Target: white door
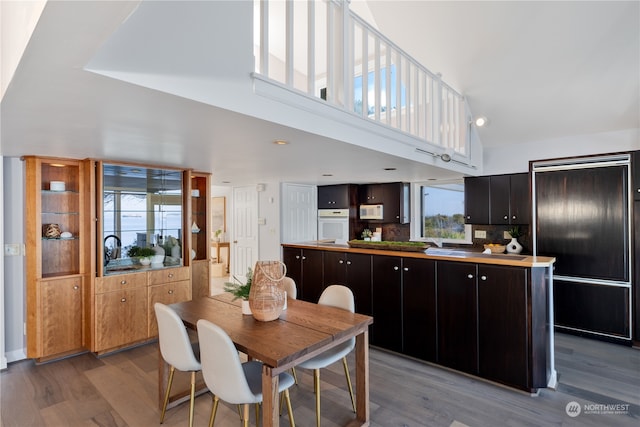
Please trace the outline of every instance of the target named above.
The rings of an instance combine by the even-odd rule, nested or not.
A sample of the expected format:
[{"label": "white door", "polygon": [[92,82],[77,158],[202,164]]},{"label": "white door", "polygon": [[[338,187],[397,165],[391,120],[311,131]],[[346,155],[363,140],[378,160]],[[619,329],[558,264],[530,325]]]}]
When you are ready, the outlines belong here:
[{"label": "white door", "polygon": [[245,187],[238,187],[233,189],[233,205],[232,210],[233,214],[233,225],[231,274],[241,280],[244,280],[248,268],[253,268],[258,258],[258,226],[257,222],[258,208],[258,200],[256,186],[247,186]]},{"label": "white door", "polygon": [[312,241],[317,239],[317,187],[315,186],[284,183],[282,187],[281,240],[284,243],[290,243],[306,241]]}]

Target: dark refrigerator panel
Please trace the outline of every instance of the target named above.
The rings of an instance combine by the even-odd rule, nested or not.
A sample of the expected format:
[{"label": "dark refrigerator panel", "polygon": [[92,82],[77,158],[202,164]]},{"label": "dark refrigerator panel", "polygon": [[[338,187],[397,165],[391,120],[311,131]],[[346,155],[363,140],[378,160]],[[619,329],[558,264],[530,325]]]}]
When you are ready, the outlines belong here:
[{"label": "dark refrigerator panel", "polygon": [[625,282],[629,281],[629,258],[628,165],[579,169],[550,171],[536,174],[536,232],[537,254],[556,257],[555,275]]}]

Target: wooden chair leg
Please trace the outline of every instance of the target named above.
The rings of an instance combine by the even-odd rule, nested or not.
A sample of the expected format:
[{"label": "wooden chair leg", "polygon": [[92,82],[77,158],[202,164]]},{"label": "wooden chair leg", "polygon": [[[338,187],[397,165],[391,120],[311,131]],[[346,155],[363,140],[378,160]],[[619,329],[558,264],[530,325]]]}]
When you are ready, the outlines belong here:
[{"label": "wooden chair leg", "polygon": [[314,373],[314,390],[316,397],[316,423],[317,427],[320,427],[320,370],[315,368]]},{"label": "wooden chair leg", "polygon": [[160,423],[161,424],[163,423],[170,394],[170,392],[172,384],[175,371],[175,367],[174,366],[170,366],[170,373],[167,386],[167,391],[166,389],[165,396],[163,406],[161,414]]},{"label": "wooden chair leg", "polygon": [[343,365],[347,382],[348,388],[350,395],[353,410],[354,414],[356,412],[356,408],[352,385],[350,377],[349,370],[346,357],[343,357]]},{"label": "wooden chair leg", "polygon": [[218,403],[219,401],[218,397],[214,395],[213,397],[213,401],[212,410],[209,423],[209,427],[213,427],[214,422],[217,410]]},{"label": "wooden chair leg", "polygon": [[289,390],[285,388],[284,393],[284,397],[286,401],[288,413],[290,421],[290,425],[291,427],[295,427],[295,423],[293,415],[292,406],[291,404]]},{"label": "wooden chair leg", "polygon": [[194,412],[195,394],[196,381],[195,380],[196,372],[192,370],[191,374],[190,395],[190,399],[189,420],[189,427],[193,427]]}]

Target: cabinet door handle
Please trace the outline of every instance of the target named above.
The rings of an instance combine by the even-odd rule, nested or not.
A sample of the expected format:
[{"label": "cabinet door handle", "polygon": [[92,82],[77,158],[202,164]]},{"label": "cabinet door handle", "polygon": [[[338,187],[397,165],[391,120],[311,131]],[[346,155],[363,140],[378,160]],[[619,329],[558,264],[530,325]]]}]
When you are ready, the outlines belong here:
[{"label": "cabinet door handle", "polygon": [[305,260],[306,258],[306,256],[303,256],[302,259]]},{"label": "cabinet door handle", "polygon": [[74,290],[78,290],[79,288],[79,286],[78,285],[74,285],[73,288]]},{"label": "cabinet door handle", "polygon": [[410,270],[409,269],[408,267],[404,267],[403,269],[405,272]]},{"label": "cabinet door handle", "polygon": [[468,277],[470,279],[472,279],[474,277],[473,274],[468,274],[467,278]]},{"label": "cabinet door handle", "polygon": [[516,215],[513,215],[512,218],[513,219],[515,220],[517,217]]},{"label": "cabinet door handle", "polygon": [[169,273],[168,276],[168,278],[173,278],[174,277],[173,273]]},{"label": "cabinet door handle", "polygon": [[481,280],[486,281],[487,280],[487,276],[483,275],[482,277],[481,275]]},{"label": "cabinet door handle", "polygon": [[393,268],[395,272],[396,271],[400,269],[399,268],[398,266],[394,266]]},{"label": "cabinet door handle", "polygon": [[471,219],[471,217],[472,216],[468,215],[467,214],[466,219]]},{"label": "cabinet door handle", "polygon": [[126,302],[126,298],[121,298],[121,302],[123,303]]},{"label": "cabinet door handle", "polygon": [[297,259],[300,259],[300,256],[298,255],[297,254],[295,258]]},{"label": "cabinet door handle", "polygon": [[339,260],[339,264],[343,264],[345,262],[343,260]]},{"label": "cabinet door handle", "polygon": [[174,290],[168,290],[168,294],[170,294],[170,295],[174,293]]},{"label": "cabinet door handle", "polygon": [[347,261],[347,265],[351,265],[351,261]]},{"label": "cabinet door handle", "polygon": [[120,284],[122,285],[126,285],[127,283],[127,281],[125,280],[121,280]]},{"label": "cabinet door handle", "polygon": [[508,216],[506,215],[502,218],[505,220],[509,219],[508,218]]}]

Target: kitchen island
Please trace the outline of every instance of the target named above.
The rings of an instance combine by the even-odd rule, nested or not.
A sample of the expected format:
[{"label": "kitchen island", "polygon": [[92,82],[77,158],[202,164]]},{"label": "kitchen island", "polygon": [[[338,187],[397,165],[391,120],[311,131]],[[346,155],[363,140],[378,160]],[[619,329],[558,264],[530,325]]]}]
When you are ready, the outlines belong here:
[{"label": "kitchen island", "polygon": [[491,254],[454,249],[432,248],[418,252],[354,248],[344,245],[321,242],[283,244],[283,260],[287,267],[288,275],[296,281],[300,299],[315,302],[324,288],[332,284],[343,284],[353,290],[356,303],[356,311],[374,317],[370,338],[371,345],[533,393],[544,387],[555,388],[557,377],[554,366],[552,296],[554,258],[525,255]]}]

